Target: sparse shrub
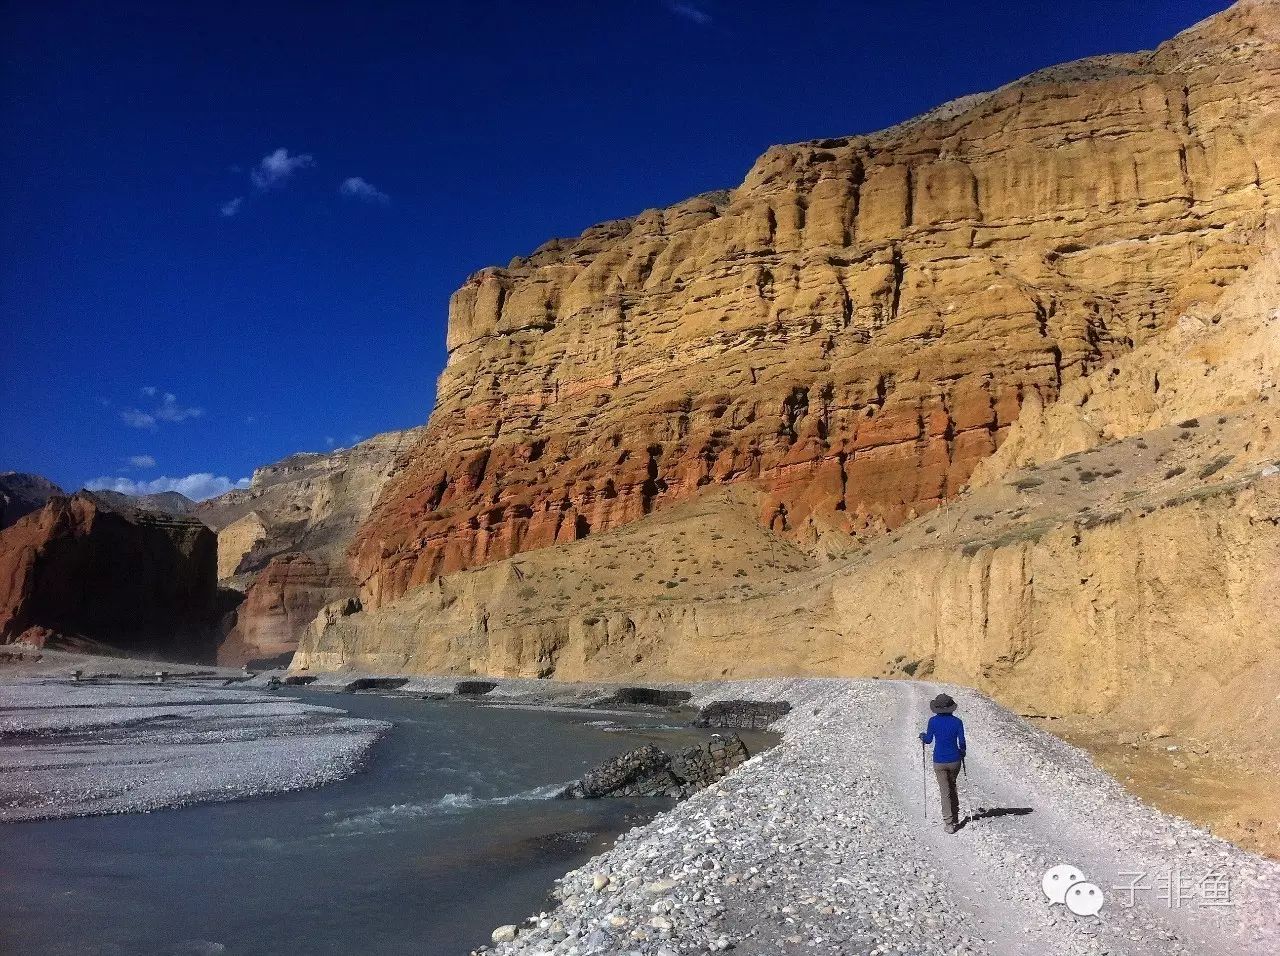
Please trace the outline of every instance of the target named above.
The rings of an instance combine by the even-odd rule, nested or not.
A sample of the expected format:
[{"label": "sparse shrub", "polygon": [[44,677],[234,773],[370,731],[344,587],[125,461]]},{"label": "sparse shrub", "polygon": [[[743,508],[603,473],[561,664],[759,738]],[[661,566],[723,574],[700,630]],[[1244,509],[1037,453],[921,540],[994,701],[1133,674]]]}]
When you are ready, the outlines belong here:
[{"label": "sparse shrub", "polygon": [[1180,432],[1178,436],[1178,440],[1185,441],[1191,437],[1191,432],[1185,430]]},{"label": "sparse shrub", "polygon": [[1214,459],[1203,467],[1198,473],[1199,478],[1204,479],[1209,477],[1221,470],[1234,460],[1234,455],[1222,455]]},{"label": "sparse shrub", "polygon": [[921,663],[920,661],[910,661],[902,665],[902,671],[909,676],[914,676]]},{"label": "sparse shrub", "polygon": [[1026,491],[1043,485],[1043,480],[1037,477],[1026,477],[1014,482],[1014,486],[1017,490]]},{"label": "sparse shrub", "polygon": [[1164,476],[1165,480],[1174,478],[1184,473],[1186,469],[1182,466],[1176,466],[1171,468],[1170,468],[1165,472]]},{"label": "sparse shrub", "polygon": [[533,586],[525,585],[520,588],[517,592],[518,597],[525,600],[530,599],[536,595],[536,590]]},{"label": "sparse shrub", "polygon": [[664,582],[664,586],[669,589],[678,587],[678,582],[669,580]]},{"label": "sparse shrub", "polygon": [[1087,484],[1092,482],[1101,476],[1100,473],[1089,470],[1084,470],[1078,473],[1078,480],[1082,483]]},{"label": "sparse shrub", "polygon": [[1190,418],[1177,424],[1179,428],[1190,429],[1199,427],[1199,422],[1197,418]]},{"label": "sparse shrub", "polygon": [[1123,512],[1105,512],[1091,515],[1084,520],[1081,526],[1086,530],[1114,523],[1120,520],[1123,516]]}]

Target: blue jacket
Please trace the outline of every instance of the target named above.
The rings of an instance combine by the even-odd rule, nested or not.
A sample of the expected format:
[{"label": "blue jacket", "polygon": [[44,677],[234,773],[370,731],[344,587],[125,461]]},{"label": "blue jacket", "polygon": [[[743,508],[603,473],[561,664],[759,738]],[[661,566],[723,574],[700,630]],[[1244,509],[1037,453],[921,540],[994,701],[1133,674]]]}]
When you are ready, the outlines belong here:
[{"label": "blue jacket", "polygon": [[948,763],[960,761],[965,757],[966,745],[963,721],[952,714],[936,714],[929,719],[926,731],[919,736],[924,744],[934,743],[933,759],[935,763]]}]

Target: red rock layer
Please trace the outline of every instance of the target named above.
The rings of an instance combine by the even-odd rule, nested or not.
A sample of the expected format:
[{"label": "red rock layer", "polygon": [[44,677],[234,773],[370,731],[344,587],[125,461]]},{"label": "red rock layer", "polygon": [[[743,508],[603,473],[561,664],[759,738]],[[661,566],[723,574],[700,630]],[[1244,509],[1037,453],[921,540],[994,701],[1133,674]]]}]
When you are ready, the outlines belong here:
[{"label": "red rock layer", "polygon": [[771,493],[760,519],[790,534],[813,534],[829,525],[853,532],[891,527],[957,493],[978,461],[994,451],[1029,390],[1051,400],[1063,385],[1145,339],[1194,301],[1209,301],[1258,255],[1250,233],[1280,202],[1280,31],[1275,2],[1246,2],[1147,53],[1094,59],[1042,72],[990,94],[966,98],[882,133],[770,149],[738,188],[592,228],[576,239],[552,241],[529,257],[473,275],[450,303],[447,364],[428,428],[356,537],[350,556],[366,605],[377,606],[438,575],[624,524],[717,482],[753,481]]},{"label": "red rock layer", "polygon": [[170,660],[212,661],[215,638],[216,612],[216,538],[213,532],[195,519],[107,505],[83,492],[69,498],[58,496],[0,533],[0,642],[25,641],[41,645],[48,641],[88,639],[124,651],[158,655]]},{"label": "red rock layer", "polygon": [[235,666],[278,660],[285,664],[298,645],[298,639],[323,606],[340,598],[355,595],[354,582],[344,567],[332,568],[322,559],[303,553],[290,553],[273,557],[252,582],[236,612],[236,624],[218,648],[217,659],[221,666]]}]

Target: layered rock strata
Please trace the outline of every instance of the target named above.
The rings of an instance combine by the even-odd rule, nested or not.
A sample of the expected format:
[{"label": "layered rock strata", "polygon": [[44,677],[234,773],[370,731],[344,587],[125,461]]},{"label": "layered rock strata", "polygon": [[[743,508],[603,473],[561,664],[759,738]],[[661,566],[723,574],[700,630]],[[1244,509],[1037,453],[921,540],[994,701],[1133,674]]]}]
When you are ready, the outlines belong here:
[{"label": "layered rock strata", "polygon": [[70,497],[53,497],[40,509],[0,532],[0,642],[65,645],[106,645],[114,650],[180,661],[212,661],[216,638],[216,536],[195,519],[110,503],[86,491]]},{"label": "layered rock strata", "polygon": [[1187,313],[1173,328],[1086,377],[1058,403],[1021,419],[983,473],[980,487],[835,561],[822,561],[756,522],[758,503],[745,489],[713,490],[623,528],[441,578],[377,609],[326,608],[294,660],[298,668],[475,673],[604,680],[799,675],[933,676],[982,688],[1018,709],[1039,714],[1104,714],[1145,727],[1161,722],[1221,743],[1223,754],[1261,754],[1280,747],[1265,713],[1273,706],[1280,646],[1272,605],[1280,580],[1280,262],[1263,237],[1254,237],[1263,257],[1211,310]]},{"label": "layered rock strata", "polygon": [[1093,58],[1037,73],[994,92],[965,98],[888,131],[770,148],[736,188],[598,226],[471,277],[450,302],[447,361],[429,427],[355,539],[352,562],[365,604],[376,608],[439,576],[622,526],[715,484],[750,482],[764,490],[757,519],[780,535],[810,543],[830,528],[858,535],[895,527],[957,495],[976,465],[998,447],[1025,401],[1050,404],[1067,385],[1165,329],[1190,306],[1209,302],[1259,254],[1247,236],[1280,200],[1280,17],[1272,0],[1238,4],[1148,53]]},{"label": "layered rock strata", "polygon": [[400,456],[413,446],[421,428],[382,434],[347,448],[325,454],[301,453],[255,471],[248,488],[235,490],[199,505],[195,513],[218,532],[219,579],[244,593],[244,600],[236,610],[219,651],[219,664],[232,665],[287,662],[300,634],[325,604],[356,594],[354,582],[346,568],[345,553],[359,524],[368,514],[385,481],[396,471]]}]

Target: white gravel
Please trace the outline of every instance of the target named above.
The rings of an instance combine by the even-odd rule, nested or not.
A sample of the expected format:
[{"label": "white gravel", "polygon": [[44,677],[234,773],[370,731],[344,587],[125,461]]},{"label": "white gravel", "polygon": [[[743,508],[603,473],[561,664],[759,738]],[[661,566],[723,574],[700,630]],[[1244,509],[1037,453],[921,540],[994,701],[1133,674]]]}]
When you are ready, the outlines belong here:
[{"label": "white gravel", "polygon": [[[929,772],[927,802],[923,802],[919,732],[928,716],[927,701],[941,686],[898,681],[794,679],[698,685],[695,703],[737,698],[786,699],[796,708],[779,725],[784,741],[718,784],[619,839],[615,847],[564,877],[557,889],[561,905],[515,928],[514,939],[494,943],[493,952],[577,956],[595,953],[675,954],[727,950],[739,953],[950,954],[1143,954],[1268,954],[1280,952],[1280,865],[1247,853],[1187,823],[1142,805],[1079,750],[1042,732],[972,690],[945,687],[959,701],[969,740],[968,776],[961,778],[962,810],[974,816],[955,836],[941,830],[936,788]],[[1044,871],[1058,863],[1072,863],[1102,889],[1106,902],[1098,917],[1080,917],[1046,900],[1039,887]],[[1224,873],[1233,905],[1217,906],[1206,877]],[[982,810],[1027,808],[1032,812],[980,816]]]},{"label": "white gravel", "polygon": [[0,682],[0,822],[151,810],[202,801],[224,800],[316,786],[351,774],[387,724],[348,717],[341,711],[259,693],[192,686],[76,683],[39,679]]}]

